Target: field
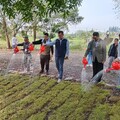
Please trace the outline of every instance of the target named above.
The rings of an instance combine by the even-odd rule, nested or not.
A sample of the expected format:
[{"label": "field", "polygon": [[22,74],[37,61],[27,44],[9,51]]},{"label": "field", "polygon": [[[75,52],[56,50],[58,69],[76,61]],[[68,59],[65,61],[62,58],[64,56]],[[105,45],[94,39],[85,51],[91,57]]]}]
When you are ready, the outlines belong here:
[{"label": "field", "polygon": [[66,82],[64,81],[59,84],[57,84],[56,80],[44,77],[34,77],[30,78],[29,76],[23,76],[19,75],[15,74],[17,75],[11,75],[4,77],[5,76],[0,76],[0,120],[119,120],[120,116],[120,96],[111,89],[107,88],[103,85],[102,84],[92,88],[89,92],[83,92],[80,83],[74,82]]},{"label": "field", "polygon": [[[74,50],[78,49],[79,50],[83,50],[86,46],[86,39],[83,38],[85,37],[74,36],[72,37],[69,35],[64,36],[70,41],[70,49]],[[1,38],[0,39],[0,47],[1,49],[5,49],[6,47],[6,43],[7,45],[6,41]],[[18,35],[17,38],[19,43],[23,42],[23,39],[21,35]],[[33,41],[33,37],[29,36],[30,43],[31,42]],[[37,40],[40,40],[38,39],[43,38],[43,36],[39,37],[37,37]],[[52,39],[53,42],[56,38],[57,40],[57,34],[56,37]],[[36,49],[39,49],[39,46],[36,46]],[[11,41],[12,37],[11,39],[10,37],[10,43]],[[41,34],[42,36],[42,33]]]},{"label": "field", "polygon": [[[64,72],[65,75],[64,78],[71,77],[75,80],[69,81],[63,81],[58,84],[55,79],[47,77],[33,76],[14,74],[3,76],[10,61],[12,54],[12,50],[4,50],[4,49],[0,51],[0,71],[2,71],[0,77],[0,120],[120,120],[120,92],[114,88],[108,87],[101,83],[94,87],[90,90],[84,93],[83,88],[80,84],[80,82],[75,82],[80,79],[82,67],[81,61],[84,53],[80,50],[84,50],[86,46],[86,42],[84,38],[74,37],[67,36],[70,42],[70,46],[71,50],[79,50],[70,52],[70,56],[68,61],[65,61]],[[23,53],[21,52],[15,56],[15,63],[11,66],[15,69],[18,70],[21,64],[22,60]],[[108,77],[104,77],[105,82],[112,83],[116,83],[115,79],[113,73],[112,75],[108,74]],[[57,75],[54,61],[50,63],[50,75]],[[32,53],[33,57],[38,69],[39,67],[39,55],[37,59],[37,50]],[[90,79],[92,75],[92,68],[87,68],[87,72]],[[5,48],[5,41],[0,43],[0,47]],[[19,42],[22,42],[22,39],[20,37]],[[36,48],[40,48],[37,45]],[[32,38],[29,39],[32,41]],[[39,68],[38,71],[39,73]]]}]

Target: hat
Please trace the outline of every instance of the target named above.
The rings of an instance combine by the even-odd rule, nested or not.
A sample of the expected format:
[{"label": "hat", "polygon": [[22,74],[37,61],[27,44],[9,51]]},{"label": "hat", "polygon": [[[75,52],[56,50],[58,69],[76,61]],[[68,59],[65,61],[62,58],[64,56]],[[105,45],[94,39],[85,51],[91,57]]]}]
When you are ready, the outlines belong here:
[{"label": "hat", "polygon": [[22,37],[28,39],[28,36],[27,36]]}]

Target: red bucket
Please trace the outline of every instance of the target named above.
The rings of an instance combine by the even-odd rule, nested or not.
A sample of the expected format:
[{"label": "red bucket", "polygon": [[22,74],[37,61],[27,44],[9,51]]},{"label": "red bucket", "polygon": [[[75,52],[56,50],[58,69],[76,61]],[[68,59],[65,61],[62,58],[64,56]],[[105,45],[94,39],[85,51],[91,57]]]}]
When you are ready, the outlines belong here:
[{"label": "red bucket", "polygon": [[34,48],[33,44],[30,44],[28,49],[30,50],[28,51],[33,51],[34,49]]},{"label": "red bucket", "polygon": [[15,54],[19,52],[19,48],[17,46],[14,48],[14,52]]},{"label": "red bucket", "polygon": [[113,62],[112,64],[112,68],[115,70],[120,70],[120,62]]},{"label": "red bucket", "polygon": [[82,62],[84,66],[85,68],[88,63],[87,59],[85,58],[83,58]]},{"label": "red bucket", "polygon": [[45,50],[45,46],[42,45],[40,48],[40,53],[44,52]]}]

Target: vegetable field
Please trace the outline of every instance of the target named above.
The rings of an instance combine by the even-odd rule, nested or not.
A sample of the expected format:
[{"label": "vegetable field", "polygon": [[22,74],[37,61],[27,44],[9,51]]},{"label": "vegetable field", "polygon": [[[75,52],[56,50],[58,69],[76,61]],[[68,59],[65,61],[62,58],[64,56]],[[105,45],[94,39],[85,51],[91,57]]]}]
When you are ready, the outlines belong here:
[{"label": "vegetable field", "polygon": [[103,85],[102,84],[92,88],[91,90],[87,92],[83,92],[80,83],[74,82],[70,82],[64,81],[58,84],[57,84],[56,80],[50,79],[52,78],[40,77],[34,77],[30,78],[29,76],[25,75],[19,75],[15,74],[17,75],[10,75],[6,77],[0,76],[0,120],[119,120],[120,118],[120,98],[119,93],[114,93],[114,89],[108,88]]}]

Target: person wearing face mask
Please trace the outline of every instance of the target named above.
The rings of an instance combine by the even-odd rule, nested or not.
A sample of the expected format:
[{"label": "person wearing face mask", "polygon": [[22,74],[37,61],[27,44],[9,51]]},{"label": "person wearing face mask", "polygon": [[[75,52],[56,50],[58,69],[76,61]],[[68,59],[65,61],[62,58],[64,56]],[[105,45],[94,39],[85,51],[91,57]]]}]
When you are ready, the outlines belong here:
[{"label": "person wearing face mask", "polygon": [[[106,46],[103,40],[99,37],[99,33],[98,32],[94,32],[93,35],[93,39],[89,44],[84,56],[85,59],[91,50],[92,50],[92,57],[93,71],[93,77],[99,72],[102,70],[103,70],[105,61],[106,61]],[[101,81],[101,77],[102,77],[101,75],[100,80],[99,78],[97,82],[100,82]]]}]

